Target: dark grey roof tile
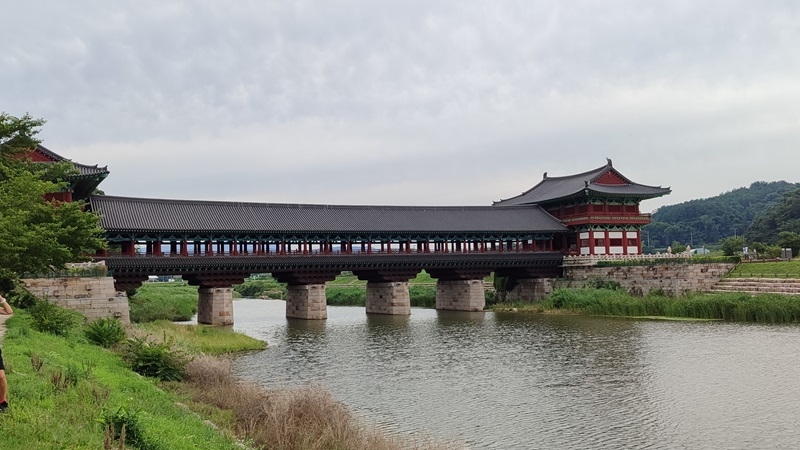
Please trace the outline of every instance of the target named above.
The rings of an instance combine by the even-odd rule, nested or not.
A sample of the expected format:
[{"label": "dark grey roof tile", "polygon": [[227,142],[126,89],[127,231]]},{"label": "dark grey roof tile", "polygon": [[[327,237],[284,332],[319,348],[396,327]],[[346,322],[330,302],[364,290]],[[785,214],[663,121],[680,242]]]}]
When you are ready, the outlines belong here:
[{"label": "dark grey roof tile", "polygon": [[119,197],[115,196],[90,196],[90,209],[101,215],[101,226],[108,231],[117,232],[179,231],[184,232],[235,232],[278,233],[291,232],[318,233],[343,232],[347,233],[368,232],[425,233],[472,232],[492,233],[515,232],[556,232],[566,230],[560,222],[537,206],[509,207],[486,206],[482,207],[371,206],[288,204],[176,200]]}]

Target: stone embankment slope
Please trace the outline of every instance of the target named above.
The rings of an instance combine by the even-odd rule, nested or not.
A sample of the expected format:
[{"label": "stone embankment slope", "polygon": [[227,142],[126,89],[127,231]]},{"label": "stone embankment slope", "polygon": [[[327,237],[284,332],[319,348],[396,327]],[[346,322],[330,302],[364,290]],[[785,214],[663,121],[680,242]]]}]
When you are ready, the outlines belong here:
[{"label": "stone embankment slope", "polygon": [[711,292],[742,292],[752,294],[758,294],[773,293],[787,295],[800,295],[800,279],[786,278],[723,278],[710,289]]}]

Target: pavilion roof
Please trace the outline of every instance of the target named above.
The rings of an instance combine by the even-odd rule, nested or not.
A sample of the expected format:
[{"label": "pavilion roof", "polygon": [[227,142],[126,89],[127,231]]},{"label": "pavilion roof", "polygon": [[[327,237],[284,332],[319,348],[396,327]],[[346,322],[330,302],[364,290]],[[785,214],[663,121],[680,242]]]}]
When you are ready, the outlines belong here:
[{"label": "pavilion roof", "polygon": [[94,165],[93,166],[77,163],[69,159],[65,158],[46,148],[44,146],[38,145],[35,151],[43,155],[54,162],[68,161],[76,168],[79,176],[91,176],[100,175],[105,176],[109,173],[107,166],[101,167]]},{"label": "pavilion roof", "polygon": [[[495,206],[502,206],[541,204],[561,200],[592,195],[641,199],[654,198],[669,194],[672,189],[659,186],[651,186],[635,183],[613,168],[612,161],[608,159],[607,164],[598,168],[578,174],[560,177],[548,177],[546,171],[542,181],[530,189],[517,196],[495,202]],[[607,182],[611,178],[615,182]]]},{"label": "pavilion roof", "polygon": [[108,176],[109,172],[106,166],[100,167],[96,165],[91,166],[77,163],[54,152],[39,144],[34,150],[46,160],[57,162],[67,161],[73,165],[77,172],[76,174],[70,176],[74,198],[84,199],[90,195],[104,179]]},{"label": "pavilion roof", "polygon": [[256,203],[159,199],[93,195],[89,199],[90,209],[101,216],[100,225],[109,232],[132,233],[180,232],[193,233],[349,233],[356,234],[379,233],[543,233],[566,231],[565,225],[536,205],[506,207],[486,206],[443,207],[439,206],[366,206]]}]

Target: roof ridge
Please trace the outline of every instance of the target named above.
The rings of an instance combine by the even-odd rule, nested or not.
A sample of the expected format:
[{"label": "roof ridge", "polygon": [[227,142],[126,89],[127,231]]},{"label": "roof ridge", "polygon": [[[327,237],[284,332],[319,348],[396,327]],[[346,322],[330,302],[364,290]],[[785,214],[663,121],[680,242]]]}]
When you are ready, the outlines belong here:
[{"label": "roof ridge", "polygon": [[[607,164],[603,166],[577,174],[567,175],[554,177],[548,176],[548,172],[544,172],[543,178],[539,183],[517,195],[503,199],[503,198],[493,203],[495,205],[521,197],[522,197],[529,193],[547,181],[555,181],[578,178],[587,175],[600,171],[595,178],[603,173],[602,170],[610,167],[613,168],[611,160],[607,158]],[[592,179],[586,181],[594,181]]]},{"label": "roof ridge", "polygon": [[89,200],[96,199],[101,200],[106,199],[110,200],[115,199],[126,201],[146,203],[198,204],[219,205],[261,206],[270,207],[287,207],[301,209],[374,209],[401,210],[449,210],[453,211],[470,210],[497,210],[501,208],[509,209],[532,208],[541,208],[537,205],[508,205],[499,207],[490,205],[447,205],[443,206],[425,205],[350,205],[324,204],[283,203],[213,200],[202,200],[155,198],[118,196],[112,195],[92,195]]}]

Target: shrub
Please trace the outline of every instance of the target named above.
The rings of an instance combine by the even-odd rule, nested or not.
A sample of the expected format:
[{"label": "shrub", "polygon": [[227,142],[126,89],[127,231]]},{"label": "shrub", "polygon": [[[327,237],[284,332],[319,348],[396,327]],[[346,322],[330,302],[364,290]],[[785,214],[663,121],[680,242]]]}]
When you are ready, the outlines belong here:
[{"label": "shrub", "polygon": [[436,304],[436,287],[430,286],[410,285],[409,288],[410,300],[411,306],[433,308]]},{"label": "shrub", "polygon": [[620,290],[622,287],[620,283],[616,281],[612,280],[605,280],[598,277],[590,279],[586,284],[586,287],[597,289]]},{"label": "shrub", "polygon": [[364,306],[366,303],[366,290],[364,287],[356,286],[332,286],[326,289],[326,300],[328,305],[343,306]]},{"label": "shrub", "polygon": [[191,286],[181,282],[172,282],[170,283],[146,283],[140,287],[136,295],[129,298],[130,316],[131,321],[135,323],[150,322],[159,320],[178,321],[190,320],[197,311],[198,295],[197,287]]},{"label": "shrub", "polygon": [[86,325],[84,332],[87,339],[91,342],[106,348],[110,347],[123,341],[126,336],[125,331],[120,321],[114,318],[101,318]]},{"label": "shrub", "polygon": [[77,327],[81,319],[79,313],[62,308],[45,300],[38,300],[32,307],[28,308],[31,317],[31,321],[33,328],[39,331],[60,336],[66,336]]},{"label": "shrub", "polygon": [[143,338],[134,338],[128,340],[122,354],[123,358],[132,370],[142,375],[157,378],[163,381],[178,381],[183,379],[188,358],[183,352],[172,348],[171,339],[164,342],[149,342]]},{"label": "shrub", "polygon": [[238,293],[243,297],[256,298],[265,296],[271,298],[285,298],[286,292],[285,286],[270,277],[268,278],[253,280],[254,279],[247,280],[243,283],[234,287],[234,291]]},{"label": "shrub", "polygon": [[114,440],[120,441],[122,449],[128,446],[142,450],[156,449],[158,447],[148,442],[143,431],[145,427],[141,423],[139,410],[129,409],[121,407],[114,412],[107,415],[100,421],[105,424],[109,434],[112,434]]}]

